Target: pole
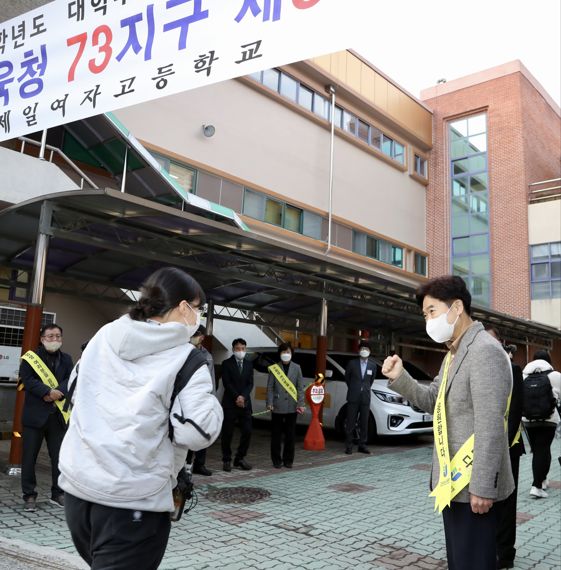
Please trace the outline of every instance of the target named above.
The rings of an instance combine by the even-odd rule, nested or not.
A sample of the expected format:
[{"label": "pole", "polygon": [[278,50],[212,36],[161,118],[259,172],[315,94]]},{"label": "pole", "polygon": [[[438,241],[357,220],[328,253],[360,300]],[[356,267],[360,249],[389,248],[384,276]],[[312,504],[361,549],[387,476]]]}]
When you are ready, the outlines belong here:
[{"label": "pole", "polygon": [[45,155],[47,136],[47,129],[44,129],[42,132],[41,144],[38,158],[41,160],[45,160]]},{"label": "pole", "polygon": [[316,373],[321,373],[325,375],[327,356],[327,327],[328,305],[326,299],[322,299],[320,309],[320,330],[317,338],[316,357]]},{"label": "pole", "polygon": [[333,178],[334,156],[335,128],[334,118],[335,116],[335,103],[336,99],[335,92],[335,88],[332,84],[328,86],[328,91],[331,95],[330,118],[331,129],[330,140],[330,156],[329,179],[329,189],[328,212],[328,229],[327,248],[325,252],[326,256],[330,252],[332,237],[332,212],[333,190]]},{"label": "pole", "polygon": [[128,147],[125,147],[125,151],[124,162],[122,179],[121,188],[121,192],[125,194],[126,176],[127,171],[128,155]]},{"label": "pole", "polygon": [[[22,354],[37,347],[41,325],[45,275],[49,240],[51,231],[52,207],[46,200],[42,205],[35,254],[35,261],[32,282],[31,298],[26,311],[26,317],[22,347]],[[19,475],[21,471],[22,449],[22,417],[25,395],[22,384],[18,384],[14,409],[13,424],[7,474],[12,475]]]}]

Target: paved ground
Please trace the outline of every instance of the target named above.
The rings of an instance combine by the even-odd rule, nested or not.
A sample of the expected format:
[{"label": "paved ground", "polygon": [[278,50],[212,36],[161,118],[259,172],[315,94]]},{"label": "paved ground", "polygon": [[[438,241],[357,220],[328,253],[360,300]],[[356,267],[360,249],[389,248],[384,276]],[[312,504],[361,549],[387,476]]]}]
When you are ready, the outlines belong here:
[{"label": "paved ground", "polygon": [[[431,438],[385,442],[371,447],[373,455],[343,455],[341,442],[329,439],[326,452],[308,452],[298,449],[294,470],[273,470],[268,459],[268,432],[259,429],[255,434],[249,459],[256,467],[250,472],[235,471],[229,474],[218,471],[210,478],[198,477],[199,505],[173,527],[162,570],[203,569],[334,569],[433,569],[446,568],[441,518],[433,513],[427,490],[431,453]],[[47,503],[49,482],[46,458],[42,455],[39,476],[41,482],[39,512],[30,514],[22,512],[18,479],[0,474],[0,569],[83,568],[75,554],[64,520],[64,511]],[[521,569],[552,570],[561,568],[561,473],[556,458],[561,452],[561,440],[555,440],[551,474],[552,486],[548,500],[531,500],[528,495],[531,482],[531,456],[522,457],[519,500],[518,555],[515,567]],[[226,502],[240,497],[244,501],[256,489],[269,497],[250,504]],[[220,468],[217,445],[209,451],[208,467]],[[6,464],[8,442],[0,442],[0,468]],[[250,488],[237,496],[236,487]],[[56,562],[62,551],[65,559]]]}]

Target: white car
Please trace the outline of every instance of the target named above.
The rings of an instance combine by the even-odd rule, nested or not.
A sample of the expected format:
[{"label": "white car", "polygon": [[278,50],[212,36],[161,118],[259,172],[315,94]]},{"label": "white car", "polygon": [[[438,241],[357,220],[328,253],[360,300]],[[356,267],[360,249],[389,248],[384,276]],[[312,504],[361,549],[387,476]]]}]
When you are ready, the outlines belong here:
[{"label": "white car", "polygon": [[[368,441],[372,441],[377,435],[384,436],[422,434],[432,433],[432,415],[412,406],[407,400],[387,387],[387,379],[381,373],[381,364],[376,360],[378,366],[377,375],[372,385]],[[346,421],[346,404],[347,386],[344,380],[345,368],[350,360],[357,357],[357,355],[339,352],[328,352],[325,388],[326,392],[323,409],[323,426],[337,430],[340,434],[344,434]],[[264,349],[252,349],[249,356],[254,361],[254,388],[252,392],[253,413],[264,412],[266,407],[267,381],[268,377],[267,367],[277,361],[277,350],[269,348]],[[301,366],[306,386],[314,380],[316,364],[316,355],[314,350],[297,350],[294,354],[293,361]],[[427,375],[410,363],[405,362],[404,366],[414,378],[424,381],[431,380]],[[311,417],[311,413],[307,405],[305,413],[297,417],[297,423],[309,425]],[[259,419],[270,420],[271,415],[266,413],[258,416]]]}]

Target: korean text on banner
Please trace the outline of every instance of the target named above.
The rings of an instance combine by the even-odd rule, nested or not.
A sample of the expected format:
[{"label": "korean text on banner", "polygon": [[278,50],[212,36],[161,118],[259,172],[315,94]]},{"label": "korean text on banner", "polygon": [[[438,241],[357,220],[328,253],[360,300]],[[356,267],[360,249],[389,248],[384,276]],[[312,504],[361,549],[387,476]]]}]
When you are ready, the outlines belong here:
[{"label": "korean text on banner", "polygon": [[0,25],[0,141],[190,89],[347,48],[357,15],[366,0],[199,0],[56,0]]}]

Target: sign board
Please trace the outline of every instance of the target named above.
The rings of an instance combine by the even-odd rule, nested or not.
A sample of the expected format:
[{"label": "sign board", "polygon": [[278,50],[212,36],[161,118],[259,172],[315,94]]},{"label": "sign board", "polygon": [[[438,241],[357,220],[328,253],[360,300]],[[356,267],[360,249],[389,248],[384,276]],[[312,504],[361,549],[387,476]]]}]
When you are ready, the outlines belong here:
[{"label": "sign board", "polygon": [[0,25],[0,141],[213,83],[347,48],[360,20],[360,6],[366,4],[366,0],[56,0]]},{"label": "sign board", "polygon": [[324,399],[325,393],[324,387],[321,385],[313,385],[311,388],[310,397],[313,403],[317,404],[321,404],[322,403]]},{"label": "sign board", "polygon": [[20,366],[21,347],[0,346],[0,379],[17,380]]}]

